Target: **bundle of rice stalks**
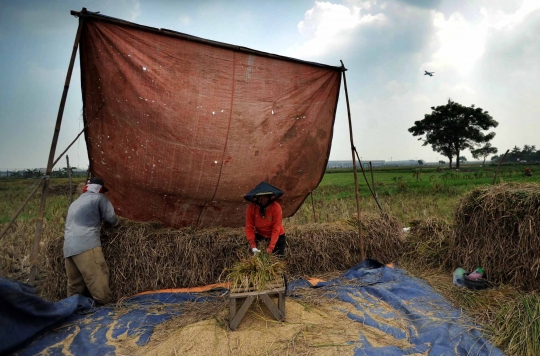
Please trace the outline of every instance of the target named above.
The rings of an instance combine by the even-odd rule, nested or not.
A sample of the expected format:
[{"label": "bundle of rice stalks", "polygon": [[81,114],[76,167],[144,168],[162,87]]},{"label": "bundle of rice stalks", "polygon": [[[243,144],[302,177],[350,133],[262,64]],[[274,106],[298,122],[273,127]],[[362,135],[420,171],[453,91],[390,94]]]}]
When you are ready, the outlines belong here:
[{"label": "bundle of rice stalks", "polygon": [[540,288],[540,184],[532,183],[524,184],[508,183],[495,186],[477,188],[470,192],[461,199],[460,204],[456,211],[455,218],[456,227],[450,241],[451,260],[453,267],[462,267],[469,270],[473,270],[480,265],[486,272],[490,280],[497,283],[508,283],[525,290],[536,290]]},{"label": "bundle of rice stalks", "polygon": [[286,265],[284,261],[263,251],[257,254],[244,259],[235,264],[233,267],[227,270],[225,280],[231,283],[231,290],[241,291],[256,290],[265,290],[270,281],[280,281],[285,271]]},{"label": "bundle of rice stalks", "polygon": [[498,330],[494,338],[494,343],[506,351],[506,354],[530,356],[540,355],[540,295],[532,294],[523,294],[509,303],[502,305],[497,315],[494,323]]},{"label": "bundle of rice stalks", "polygon": [[[202,229],[186,228],[177,230],[150,223],[137,223],[123,220],[118,228],[102,228],[102,246],[104,255],[110,269],[110,283],[113,294],[117,299],[144,291],[175,288],[192,287],[215,283],[224,269],[232,268],[240,260],[247,258],[250,253],[243,228],[216,228]],[[289,277],[310,276],[315,274],[348,269],[361,261],[357,229],[343,224],[311,224],[299,226],[286,226],[287,246],[284,260],[287,265],[287,273]],[[368,257],[375,258],[384,263],[395,261],[402,251],[401,228],[390,218],[370,217],[364,231],[365,246]],[[46,259],[47,277],[42,294],[46,299],[57,300],[66,297],[66,279],[62,250],[63,244],[62,237],[47,239],[42,250]]]},{"label": "bundle of rice stalks", "polygon": [[424,220],[415,220],[410,223],[411,228],[406,240],[406,244],[404,258],[417,266],[424,268],[442,268],[449,267],[449,241],[452,230],[451,226],[446,220],[435,217],[430,217]]}]

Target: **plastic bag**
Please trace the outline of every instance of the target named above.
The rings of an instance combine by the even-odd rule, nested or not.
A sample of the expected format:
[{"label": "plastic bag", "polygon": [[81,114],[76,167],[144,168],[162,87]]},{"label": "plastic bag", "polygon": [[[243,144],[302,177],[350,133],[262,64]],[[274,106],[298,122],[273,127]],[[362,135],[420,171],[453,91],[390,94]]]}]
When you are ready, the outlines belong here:
[{"label": "plastic bag", "polygon": [[460,287],[465,287],[464,276],[463,276],[466,271],[462,268],[457,268],[453,273],[453,284]]}]

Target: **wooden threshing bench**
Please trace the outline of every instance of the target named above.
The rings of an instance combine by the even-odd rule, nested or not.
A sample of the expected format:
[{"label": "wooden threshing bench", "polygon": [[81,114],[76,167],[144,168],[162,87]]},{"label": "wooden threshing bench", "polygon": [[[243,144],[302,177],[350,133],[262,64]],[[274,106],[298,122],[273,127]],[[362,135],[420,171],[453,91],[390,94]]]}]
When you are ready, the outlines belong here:
[{"label": "wooden threshing bench", "polygon": [[[261,299],[268,308],[277,321],[285,321],[285,304],[286,286],[283,278],[282,280],[277,280],[267,283],[264,291],[256,290],[252,287],[231,289],[229,294],[230,302],[229,325],[231,330],[236,330],[236,329],[248,310],[252,303],[257,297]],[[278,295],[278,304],[277,307],[269,296]],[[245,299],[239,310],[237,310],[237,302],[241,299]]]}]

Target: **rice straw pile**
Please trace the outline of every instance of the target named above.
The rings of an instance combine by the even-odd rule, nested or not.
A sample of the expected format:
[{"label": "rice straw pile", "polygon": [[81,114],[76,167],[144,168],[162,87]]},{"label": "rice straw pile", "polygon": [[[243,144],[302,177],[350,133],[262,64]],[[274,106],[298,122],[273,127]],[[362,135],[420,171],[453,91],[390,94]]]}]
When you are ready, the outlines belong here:
[{"label": "rice straw pile", "polygon": [[508,283],[523,290],[538,290],[540,286],[539,272],[540,268],[540,184],[530,183],[524,184],[508,183],[488,187],[476,188],[461,199],[460,204],[456,211],[455,220],[455,229],[450,242],[451,260],[454,267],[462,267],[471,271],[480,265],[485,270],[490,280],[497,283]]},{"label": "rice straw pile", "polygon": [[452,227],[446,220],[434,217],[429,217],[424,220],[415,220],[410,223],[411,229],[407,237],[406,250],[404,255],[404,259],[424,268],[441,268],[450,267],[449,256],[449,243]]},{"label": "rice straw pile", "polygon": [[[123,220],[118,228],[102,228],[102,247],[110,272],[110,283],[113,294],[116,299],[136,294],[144,291],[175,288],[192,287],[215,283],[224,270],[231,268],[239,261],[250,255],[243,228],[220,228],[200,229],[188,228],[177,230],[150,223],[137,223]],[[312,224],[299,226],[286,226],[287,248],[284,260],[287,265],[287,275],[293,278],[299,276],[311,276],[322,273],[348,269],[361,261],[357,229],[345,224]],[[384,263],[395,261],[402,252],[401,227],[393,218],[373,216],[368,216],[364,222],[364,235],[367,257],[377,259]],[[63,244],[62,237],[45,240],[42,251],[46,261],[45,272],[48,278],[44,282],[41,294],[45,299],[56,300],[66,297],[66,279],[62,249]]]}]

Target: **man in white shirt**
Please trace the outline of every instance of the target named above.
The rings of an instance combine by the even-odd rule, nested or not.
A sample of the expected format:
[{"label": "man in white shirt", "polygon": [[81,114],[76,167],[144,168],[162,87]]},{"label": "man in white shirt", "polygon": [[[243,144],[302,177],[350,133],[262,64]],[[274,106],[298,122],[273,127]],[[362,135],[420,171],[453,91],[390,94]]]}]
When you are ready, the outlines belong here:
[{"label": "man in white shirt", "polygon": [[118,221],[111,203],[103,193],[108,191],[102,179],[95,177],[90,180],[83,190],[83,194],[74,202],[70,205],[66,220],[63,249],[65,261],[65,266],[68,279],[68,295],[83,294],[87,291],[98,304],[106,304],[112,300],[112,295],[109,286],[109,270],[102,253],[100,237],[101,223],[103,221],[113,226],[117,225]]}]

